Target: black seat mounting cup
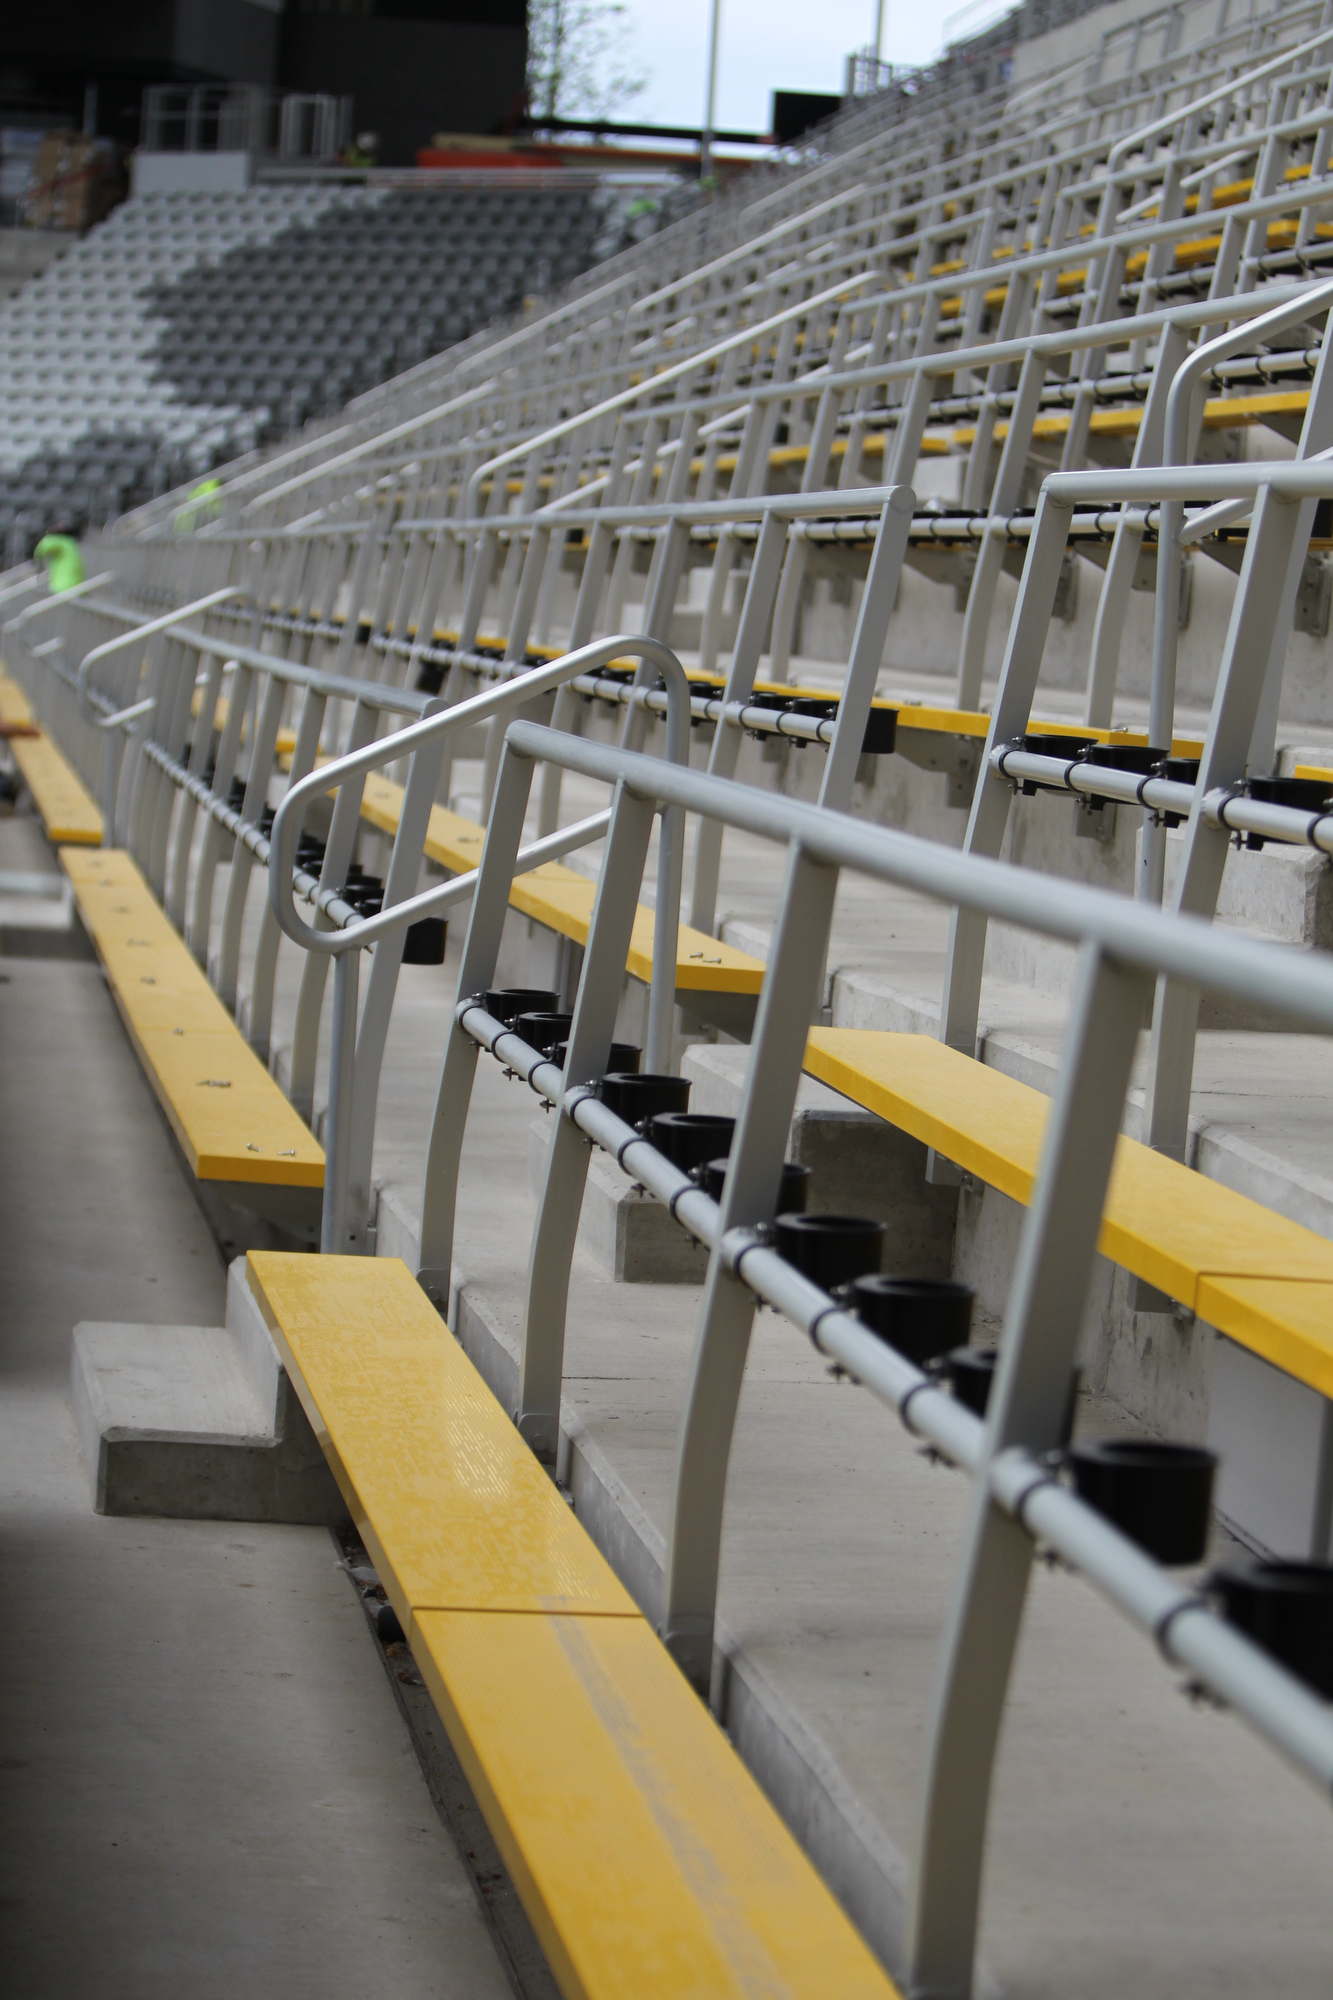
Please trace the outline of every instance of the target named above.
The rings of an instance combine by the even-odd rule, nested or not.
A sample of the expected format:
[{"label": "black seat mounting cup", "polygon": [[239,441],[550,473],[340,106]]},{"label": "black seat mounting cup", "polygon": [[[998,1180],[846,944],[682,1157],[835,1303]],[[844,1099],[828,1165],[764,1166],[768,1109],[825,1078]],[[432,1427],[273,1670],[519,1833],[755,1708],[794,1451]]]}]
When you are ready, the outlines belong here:
[{"label": "black seat mounting cup", "polygon": [[442,965],[445,958],[447,939],[446,919],[427,917],[418,920],[406,928],[402,963],[408,965]]},{"label": "black seat mounting cup", "polygon": [[513,1019],[513,1031],[532,1047],[544,1055],[550,1053],[556,1043],[567,1039],[572,1024],[572,1014],[547,1010],[523,1011]]},{"label": "black seat mounting cup", "polygon": [[1093,740],[1089,736],[1070,733],[1030,731],[1023,734],[1022,747],[1026,753],[1053,757],[1071,761],[1079,759]]},{"label": "black seat mounting cup", "polygon": [[950,1279],[914,1278],[872,1273],[856,1278],[848,1288],[848,1303],[864,1325],[906,1358],[920,1367],[955,1348],[966,1346],[970,1331],[974,1294],[968,1286]]},{"label": "black seat mounting cup", "polygon": [[[1065,733],[1028,731],[1017,742],[1007,747],[1020,748],[1027,754],[1054,758],[1071,763],[1079,760],[1091,741],[1088,737]],[[1020,788],[1023,796],[1035,796],[1039,790],[1062,789],[1039,780],[1024,779]]]},{"label": "black seat mounting cup", "polygon": [[1168,752],[1160,747],[1144,745],[1110,744],[1092,743],[1087,746],[1080,761],[1090,765],[1147,776],[1167,757]]},{"label": "black seat mounting cup", "polygon": [[[811,1169],[795,1163],[785,1162],[782,1168],[776,1206],[776,1213],[803,1213],[806,1208]],[[716,1202],[721,1201],[729,1159],[715,1158],[705,1163],[696,1176],[705,1192]]]},{"label": "black seat mounting cup", "polygon": [[886,1225],[882,1220],[842,1215],[807,1215],[803,1213],[779,1213],[776,1219],[776,1247],[780,1255],[813,1282],[828,1292],[878,1267],[882,1256]]},{"label": "black seat mounting cup", "polygon": [[[954,1398],[983,1420],[987,1415],[989,1399],[999,1360],[999,1350],[962,1345],[933,1361],[929,1367],[950,1383]],[[1059,1444],[1065,1444],[1073,1430],[1080,1376],[1078,1368],[1070,1371],[1067,1397],[1061,1423]]]},{"label": "black seat mounting cup", "polygon": [[626,1123],[636,1127],[660,1113],[686,1110],[691,1085],[688,1080],[666,1074],[610,1071],[600,1080],[599,1093],[603,1105]]},{"label": "black seat mounting cup", "polygon": [[549,1012],[558,1009],[559,997],[556,992],[545,989],[510,988],[489,990],[483,995],[486,1012],[508,1027],[512,1027],[517,1016],[521,1013],[542,1011]]},{"label": "black seat mounting cup", "polygon": [[1066,1462],[1077,1494],[1144,1551],[1165,1565],[1191,1564],[1202,1559],[1207,1541],[1216,1455],[1204,1447],[1163,1441],[1126,1438],[1082,1438],[1068,1448]]},{"label": "black seat mounting cup", "polygon": [[1333,1701],[1333,1566],[1314,1562],[1249,1559],[1221,1566],[1208,1577],[1206,1589],[1224,1617],[1324,1698]]},{"label": "black seat mounting cup", "polygon": [[[1088,746],[1079,761],[1085,765],[1110,769],[1144,777],[1151,774],[1167,753],[1159,747],[1144,745],[1107,744],[1092,743]],[[1101,808],[1112,802],[1095,793],[1086,795],[1087,803],[1092,810]]]},{"label": "black seat mounting cup", "polygon": [[978,1417],[985,1418],[998,1358],[997,1350],[960,1345],[943,1356],[941,1371],[949,1382],[955,1398]]},{"label": "black seat mounting cup", "polygon": [[[642,1052],[638,1046],[626,1043],[612,1042],[608,1060],[610,1072],[637,1074]],[[551,1060],[557,1063],[563,1068],[566,1064],[568,1049],[568,1039],[562,1039],[553,1045],[548,1052]]]},{"label": "black seat mounting cup", "polygon": [[652,1115],[647,1135],[657,1150],[682,1171],[688,1173],[730,1147],[735,1127],[734,1119],[720,1115],[682,1111],[668,1111]]}]

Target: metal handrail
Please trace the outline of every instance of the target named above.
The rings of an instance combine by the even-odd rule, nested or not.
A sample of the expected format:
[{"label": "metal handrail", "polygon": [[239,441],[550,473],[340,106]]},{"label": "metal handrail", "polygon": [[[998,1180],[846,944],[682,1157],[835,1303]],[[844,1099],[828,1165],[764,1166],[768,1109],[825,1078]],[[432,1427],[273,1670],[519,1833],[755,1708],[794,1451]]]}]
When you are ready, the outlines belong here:
[{"label": "metal handrail", "polygon": [[[668,706],[666,756],[681,765],[688,763],[690,704],[688,683],[678,658],[662,642],[643,636],[617,635],[563,657],[328,763],[290,787],[274,814],[267,855],[269,906],[282,932],[308,952],[334,961],[333,1032],[326,1137],[326,1173],[322,1248],[336,1252],[346,1248],[359,949],[404,934],[408,925],[468,899],[480,871],[474,871],[335,930],[321,932],[304,923],[296,912],[293,892],[294,856],[302,819],[312,802],[390,762],[435,748],[469,725],[520,709],[613,658],[634,655],[666,680]],[[659,851],[647,1041],[650,1065],[669,1067],[683,864],[683,815],[665,812]],[[608,817],[601,813],[533,845],[524,857],[533,868],[602,836]]]},{"label": "metal handrail", "polygon": [[[135,625],[132,629],[91,649],[84,656],[77,670],[76,689],[80,713],[86,715],[90,675],[94,664],[115,653],[134,646],[139,640],[174,628],[187,618],[230,599],[243,597],[245,592],[234,586],[228,586],[191,601],[174,611]],[[109,616],[109,609],[91,603],[84,608],[100,610]]]},{"label": "metal handrail", "polygon": [[805,852],[825,866],[855,868],[940,902],[986,912],[995,920],[1071,943],[1090,942],[1129,965],[1262,1006],[1321,1031],[1333,1033],[1333,961],[1322,954],[1290,954],[1274,944],[1219,929],[1202,919],[1174,915],[1089,886],[960,852],[909,834],[626,751],[573,738],[534,723],[512,722],[505,737],[512,751],[614,786],[622,777],[637,792],[774,842],[800,838]]}]

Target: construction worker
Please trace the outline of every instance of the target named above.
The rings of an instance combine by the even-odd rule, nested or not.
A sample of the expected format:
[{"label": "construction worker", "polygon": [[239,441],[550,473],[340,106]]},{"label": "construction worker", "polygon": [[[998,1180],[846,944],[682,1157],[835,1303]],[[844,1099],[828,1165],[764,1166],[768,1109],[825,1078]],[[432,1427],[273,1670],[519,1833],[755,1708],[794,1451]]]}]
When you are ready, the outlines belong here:
[{"label": "construction worker", "polygon": [[85,570],[79,543],[71,523],[59,522],[37,542],[34,556],[46,566],[49,590],[55,595],[85,582]]},{"label": "construction worker", "polygon": [[217,518],[221,511],[221,503],[217,496],[221,493],[221,481],[210,476],[201,481],[191,490],[185,506],[179,510],[175,518],[175,525],[178,532],[190,532],[202,522]]}]

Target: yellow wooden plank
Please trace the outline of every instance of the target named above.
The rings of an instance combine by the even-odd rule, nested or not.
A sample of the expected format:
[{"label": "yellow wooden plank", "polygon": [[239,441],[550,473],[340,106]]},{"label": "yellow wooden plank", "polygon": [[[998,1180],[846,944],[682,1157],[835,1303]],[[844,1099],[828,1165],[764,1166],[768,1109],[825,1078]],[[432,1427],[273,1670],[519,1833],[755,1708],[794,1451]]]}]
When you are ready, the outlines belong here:
[{"label": "yellow wooden plank", "polygon": [[808,1073],[917,1138],[1015,1200],[1028,1202],[1050,1102],[1041,1093],[977,1063],[929,1037],[871,1030],[813,1029],[808,1037],[804,1066]]},{"label": "yellow wooden plank", "polygon": [[637,1618],[636,1607],[401,1260],[251,1252],[248,1261],[251,1286],[404,1627],[413,1635],[421,1610],[563,1612]]},{"label": "yellow wooden plank", "polygon": [[[879,1031],[815,1028],[808,1038],[805,1066],[809,1073],[921,1140],[1001,1192],[1025,1204],[1030,1199],[1050,1102],[1045,1096],[928,1037]],[[1220,1275],[1333,1281],[1332,1242],[1124,1136],[1118,1143],[1099,1242],[1103,1254],[1196,1310],[1201,1278]]]},{"label": "yellow wooden plank", "polygon": [[1269,1362],[1323,1394],[1333,1398],[1333,1283],[1287,1279],[1228,1277],[1205,1277],[1200,1284],[1196,1309],[1200,1317]]},{"label": "yellow wooden plank", "polygon": [[100,846],[103,832],[102,813],[81,780],[48,736],[12,739],[10,745],[14,759],[33,798],[49,841],[72,845]]},{"label": "yellow wooden plank", "polygon": [[[771,470],[780,470],[790,466],[806,464],[809,454],[808,444],[773,447],[770,451],[768,462]],[[918,446],[919,456],[924,457],[947,455],[952,447],[948,434],[926,432]],[[862,439],[862,457],[882,457],[885,450],[885,432],[872,431]],[[834,460],[845,457],[848,445],[847,438],[836,438],[830,448],[830,457]],[[717,471],[734,470],[736,462],[734,454],[718,460]],[[697,474],[702,468],[702,460],[692,462],[692,470]]]},{"label": "yellow wooden plank", "polygon": [[29,724],[32,720],[31,707],[24,690],[0,666],[0,722],[16,725]]},{"label": "yellow wooden plank", "polygon": [[244,1038],[126,852],[61,848],[60,859],[72,882],[81,915],[106,970],[113,997],[149,1079],[197,1179],[317,1188],[324,1183],[323,1151]]},{"label": "yellow wooden plank", "polygon": [[[1269,422],[1275,417],[1303,416],[1308,406],[1309,389],[1301,389],[1212,398],[1205,403],[1203,423],[1206,429],[1221,430]],[[1092,434],[1107,436],[1136,436],[1142,420],[1142,406],[1128,405],[1093,411],[1089,422]],[[1071,415],[1059,412],[1037,417],[1033,425],[1033,439],[1048,440],[1067,435]],[[960,426],[952,431],[953,444],[961,449],[975,440],[975,426]],[[997,444],[1008,437],[1008,421],[999,421],[994,428]]]},{"label": "yellow wooden plank", "polygon": [[1298,764],[1294,767],[1294,776],[1298,778],[1326,781],[1333,792],[1333,768],[1314,765]]},{"label": "yellow wooden plank", "polygon": [[[597,884],[557,862],[515,878],[510,897],[511,907],[581,946],[586,944]],[[763,982],[763,962],[684,925],[680,928],[676,987],[698,991],[758,994]],[[439,805],[433,807],[424,846],[426,855],[451,872],[460,873],[479,866],[486,829]],[[386,833],[397,834],[404,788],[374,773],[366,780],[361,814]],[[652,976],[653,913],[641,906],[637,913],[626,968],[645,984]]]},{"label": "yellow wooden plank", "polygon": [[[41,817],[48,838],[54,842],[100,847],[102,836],[102,813],[80,778],[51,739],[41,733],[35,737],[10,739],[9,747]],[[32,722],[31,707],[22,688],[0,669],[0,722],[23,726]]]},{"label": "yellow wooden plank", "polygon": [[897,730],[915,730],[984,739],[990,728],[990,715],[980,712],[947,709],[930,704],[911,703],[899,706]]},{"label": "yellow wooden plank", "polygon": [[643,1620],[427,1613],[417,1621],[414,1654],[566,2000],[836,2000],[894,2000],[897,1990],[856,1933],[731,1746]]}]

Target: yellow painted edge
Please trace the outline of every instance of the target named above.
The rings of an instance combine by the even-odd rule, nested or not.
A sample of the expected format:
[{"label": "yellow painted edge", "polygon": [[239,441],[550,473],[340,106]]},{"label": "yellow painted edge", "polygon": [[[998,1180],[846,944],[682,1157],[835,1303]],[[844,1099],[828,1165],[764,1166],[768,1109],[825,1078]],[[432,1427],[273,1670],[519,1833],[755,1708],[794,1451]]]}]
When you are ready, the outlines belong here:
[{"label": "yellow painted edge", "polygon": [[263,1264],[280,1253],[250,1251],[246,1253],[247,1286],[259,1309],[356,1528],[383,1583],[405,1633],[410,1632],[412,1611],[388,1553],[361,1503],[354,1484],[330,1436],[327,1424],[309,1389],[299,1363],[271,1301],[264,1282]]},{"label": "yellow painted edge", "polygon": [[[562,1503],[495,1396],[400,1258],[311,1257],[300,1253],[255,1251],[248,1255],[248,1279],[348,1504],[382,1568],[382,1578],[410,1638],[422,1612],[639,1619],[637,1606],[587,1532]],[[465,1525],[481,1540],[451,1552],[447,1541]]]},{"label": "yellow painted edge", "polygon": [[22,687],[8,675],[0,664],[0,720],[10,724],[27,724],[33,721],[30,703]]},{"label": "yellow painted edge", "polygon": [[[803,1063],[806,1072],[925,1143],[1007,1196],[1027,1206],[1031,1196],[1050,1101],[1032,1090],[1033,1103],[1015,1093],[1032,1089],[1003,1078],[1016,1115],[1010,1118],[1007,1152],[934,1112],[916,1098],[867,1073],[821,1038],[841,1032],[812,1030]],[[1116,1185],[1175,1167],[1128,1137],[1120,1137],[1098,1243],[1101,1253],[1216,1324],[1201,1302],[1207,1287],[1232,1281],[1258,1284],[1333,1283],[1333,1261],[1328,1279],[1200,1270],[1181,1263],[1175,1253],[1144,1234],[1138,1208]],[[1194,1176],[1199,1189],[1216,1189],[1217,1197],[1240,1202],[1284,1232],[1296,1231],[1312,1251],[1328,1249],[1325,1240],[1243,1196]],[[1287,1332],[1293,1361],[1287,1370],[1302,1380],[1299,1343]],[[1271,1330],[1265,1336],[1271,1343],[1280,1337]],[[988,1078],[1000,1079],[1002,1072],[987,1071]],[[1238,1330],[1232,1336],[1249,1344]]]},{"label": "yellow painted edge", "polygon": [[[515,911],[582,946],[586,944],[597,884],[556,862],[515,878],[509,900]],[[762,988],[763,964],[749,955],[682,925],[677,965],[676,988],[693,991],[756,993]],[[480,864],[485,829],[438,805],[433,808],[424,847],[427,856],[453,872],[463,872]],[[375,775],[366,779],[361,815],[384,832],[395,835],[400,820],[403,787]],[[647,983],[651,979],[653,914],[640,906],[626,966],[633,976]]]},{"label": "yellow painted edge", "polygon": [[324,1185],[323,1153],[213,993],[185,945],[172,930],[171,939],[180,947],[179,971],[188,974],[185,1004],[199,983],[220,1019],[205,1032],[230,1032],[237,1044],[232,1058],[252,1073],[252,1082],[273,1091],[286,1119],[297,1119],[301,1138],[320,1159],[282,1161],[270,1155],[199,1151],[144,1037],[154,1033],[136,1015],[104,952],[95,915],[89,911],[79,889],[110,886],[105,877],[91,878],[90,867],[110,868],[117,891],[138,898],[147,915],[165,923],[162,911],[129,855],[122,850],[100,850],[96,856],[79,847],[62,847],[57,855],[73,885],[84,922],[107,976],[107,984],[137,1057],[195,1177],[200,1180],[317,1189]]},{"label": "yellow painted edge", "polygon": [[[1333,1397],[1333,1284],[1318,1280],[1283,1279],[1267,1280],[1205,1276],[1200,1282],[1195,1310],[1199,1317],[1247,1349],[1324,1396]],[[1327,1307],[1330,1338],[1322,1343],[1282,1315],[1282,1308],[1303,1304],[1297,1293],[1308,1294]]]},{"label": "yellow painted edge", "polygon": [[101,846],[103,829],[101,811],[75,772],[49,737],[11,739],[9,746],[41,816],[48,839],[55,843]]},{"label": "yellow painted edge", "polygon": [[895,1987],[644,1620],[543,1619],[432,1613],[423,1617],[418,1662],[564,1995],[590,2000],[671,2000],[685,1993],[713,1999],[900,2000]]}]

